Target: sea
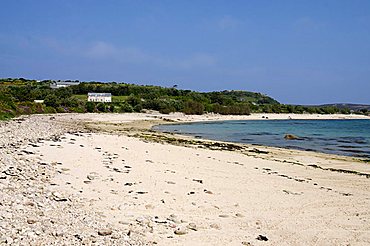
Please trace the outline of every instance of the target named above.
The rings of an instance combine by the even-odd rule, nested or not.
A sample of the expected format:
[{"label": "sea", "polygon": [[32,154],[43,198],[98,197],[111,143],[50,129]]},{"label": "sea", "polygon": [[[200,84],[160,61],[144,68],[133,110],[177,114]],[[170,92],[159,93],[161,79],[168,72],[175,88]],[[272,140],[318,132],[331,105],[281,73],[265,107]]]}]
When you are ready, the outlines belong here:
[{"label": "sea", "polygon": [[[159,125],[152,129],[164,132],[169,132],[186,135],[190,135],[197,138],[260,145],[319,152],[370,159],[370,120],[365,119],[361,120],[241,120],[227,121],[199,122],[180,124]],[[291,141],[284,138],[286,134],[293,134],[299,138]]]}]

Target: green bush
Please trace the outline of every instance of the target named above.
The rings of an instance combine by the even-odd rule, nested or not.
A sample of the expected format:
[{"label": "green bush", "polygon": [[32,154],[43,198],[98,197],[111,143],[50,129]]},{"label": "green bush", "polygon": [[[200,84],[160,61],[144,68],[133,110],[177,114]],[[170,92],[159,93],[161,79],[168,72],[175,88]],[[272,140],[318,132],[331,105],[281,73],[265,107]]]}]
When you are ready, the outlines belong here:
[{"label": "green bush", "polygon": [[99,112],[107,112],[107,105],[104,103],[98,103],[96,107]]},{"label": "green bush", "polygon": [[129,113],[134,111],[132,106],[131,105],[127,103],[124,103],[120,105],[120,112],[124,113],[125,112],[129,112]]},{"label": "green bush", "polygon": [[204,105],[201,103],[194,101],[187,101],[184,106],[183,112],[186,114],[194,114],[199,115],[203,114],[204,110]]},{"label": "green bush", "polygon": [[86,111],[90,113],[94,112],[95,110],[95,103],[91,102],[87,102],[85,106],[86,107]]}]

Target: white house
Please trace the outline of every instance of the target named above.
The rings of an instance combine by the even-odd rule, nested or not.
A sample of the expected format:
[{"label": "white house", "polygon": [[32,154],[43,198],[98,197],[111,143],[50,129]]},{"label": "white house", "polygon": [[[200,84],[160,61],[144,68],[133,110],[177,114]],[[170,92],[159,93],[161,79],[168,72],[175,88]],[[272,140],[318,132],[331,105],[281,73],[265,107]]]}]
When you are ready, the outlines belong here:
[{"label": "white house", "polygon": [[111,93],[88,93],[88,101],[91,102],[112,102],[112,97]]},{"label": "white house", "polygon": [[66,87],[74,85],[78,85],[81,83],[78,81],[54,81],[50,84],[50,88],[54,89]]}]

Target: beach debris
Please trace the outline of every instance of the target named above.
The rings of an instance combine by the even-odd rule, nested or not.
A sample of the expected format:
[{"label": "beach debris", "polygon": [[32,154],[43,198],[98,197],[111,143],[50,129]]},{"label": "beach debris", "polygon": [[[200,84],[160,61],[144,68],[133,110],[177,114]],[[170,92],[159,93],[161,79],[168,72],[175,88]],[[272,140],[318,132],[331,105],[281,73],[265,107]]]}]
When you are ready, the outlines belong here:
[{"label": "beach debris", "polygon": [[268,238],[267,237],[263,235],[259,235],[256,239],[260,241],[268,241]]},{"label": "beach debris", "polygon": [[118,168],[114,167],[116,168],[113,168],[113,172],[114,171],[119,173],[124,172]]},{"label": "beach debris", "polygon": [[253,150],[249,150],[249,152],[260,154],[268,154],[269,152],[264,150],[260,150],[256,148],[251,149]]},{"label": "beach debris", "polygon": [[236,213],[235,216],[240,218],[244,217],[244,215],[240,213]]},{"label": "beach debris", "polygon": [[213,194],[213,192],[208,190],[204,189],[204,192],[207,194]]},{"label": "beach debris", "polygon": [[297,195],[301,195],[304,193],[302,192],[298,193],[289,191],[287,190],[283,190],[283,192],[287,194]]}]

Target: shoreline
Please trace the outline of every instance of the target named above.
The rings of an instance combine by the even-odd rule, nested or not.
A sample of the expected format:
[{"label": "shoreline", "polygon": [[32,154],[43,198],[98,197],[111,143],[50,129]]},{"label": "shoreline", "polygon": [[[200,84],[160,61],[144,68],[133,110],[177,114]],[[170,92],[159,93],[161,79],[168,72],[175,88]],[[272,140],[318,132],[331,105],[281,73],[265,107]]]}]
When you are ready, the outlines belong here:
[{"label": "shoreline", "polygon": [[[195,134],[183,132],[175,130],[169,130],[165,128],[160,129],[162,125],[182,125],[202,123],[206,121],[197,121],[175,122],[165,122],[158,124],[153,124],[149,129],[161,133],[174,134],[180,136],[184,136],[192,138],[197,140],[201,139],[206,140],[232,143],[239,144],[243,144],[248,146],[252,146],[274,148],[301,151],[319,153],[330,155],[339,156],[343,156],[353,158],[362,161],[366,162],[370,162],[370,157],[365,157],[357,156],[349,154],[345,154],[331,153],[323,151],[311,149],[306,149],[298,147],[297,148],[280,146],[266,145],[255,143],[250,143],[234,141],[228,141],[220,139],[216,139],[204,138]],[[288,121],[293,120],[315,121],[316,120],[340,120],[338,121],[345,120],[370,120],[366,118],[350,118],[342,119],[344,118],[321,119],[309,119],[305,118],[297,119],[293,119],[288,116],[288,119],[267,119],[273,121],[276,120]],[[206,123],[212,123],[232,121],[239,121],[237,120],[227,120],[220,119],[218,120],[207,120]],[[251,119],[240,120],[242,121],[248,121],[261,120],[265,121],[266,119],[259,119],[255,117]],[[289,132],[285,133],[289,135]]]},{"label": "shoreline", "polygon": [[[369,164],[346,157],[261,146],[253,146],[208,140],[201,140],[173,134],[160,134],[149,129],[154,124],[199,119],[199,116],[143,114],[57,114],[22,117],[0,125],[1,140],[0,167],[5,179],[0,174],[0,193],[6,202],[0,204],[2,223],[0,227],[0,242],[25,242],[29,244],[50,243],[117,245],[270,245],[365,244],[370,243],[369,209],[370,203],[370,171]],[[15,226],[22,229],[11,230]]]}]

